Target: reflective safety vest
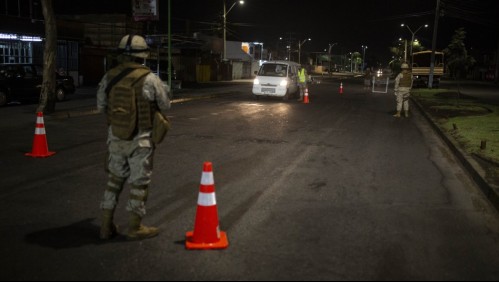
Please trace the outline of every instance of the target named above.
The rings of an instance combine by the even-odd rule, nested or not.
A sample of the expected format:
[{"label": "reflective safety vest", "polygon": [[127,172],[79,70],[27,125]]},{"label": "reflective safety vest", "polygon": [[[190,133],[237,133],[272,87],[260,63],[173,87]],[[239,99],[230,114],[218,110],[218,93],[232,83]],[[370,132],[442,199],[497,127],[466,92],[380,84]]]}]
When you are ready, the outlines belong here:
[{"label": "reflective safety vest", "polygon": [[118,66],[108,72],[108,80],[110,91],[108,94],[108,106],[107,113],[108,121],[112,129],[113,135],[123,140],[131,140],[138,132],[138,130],[150,130],[153,126],[153,115],[155,111],[152,103],[143,96],[142,91],[146,76],[151,72],[149,68],[143,66],[135,63],[126,63]]},{"label": "reflective safety vest", "polygon": [[302,68],[302,69],[298,71],[298,79],[300,83],[304,83],[306,82],[306,78],[305,69]]}]

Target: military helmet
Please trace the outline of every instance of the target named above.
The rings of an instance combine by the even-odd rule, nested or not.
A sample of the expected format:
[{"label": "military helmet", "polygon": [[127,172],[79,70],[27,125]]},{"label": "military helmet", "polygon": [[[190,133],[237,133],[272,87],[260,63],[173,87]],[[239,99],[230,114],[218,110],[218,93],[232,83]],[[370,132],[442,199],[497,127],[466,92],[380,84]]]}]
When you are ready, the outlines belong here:
[{"label": "military helmet", "polygon": [[402,69],[409,69],[409,65],[406,63],[402,63],[401,68]]},{"label": "military helmet", "polygon": [[141,36],[130,34],[123,37],[120,42],[118,46],[118,50],[122,52],[122,54],[136,57],[141,58],[147,58],[149,55],[149,48],[144,38]]}]

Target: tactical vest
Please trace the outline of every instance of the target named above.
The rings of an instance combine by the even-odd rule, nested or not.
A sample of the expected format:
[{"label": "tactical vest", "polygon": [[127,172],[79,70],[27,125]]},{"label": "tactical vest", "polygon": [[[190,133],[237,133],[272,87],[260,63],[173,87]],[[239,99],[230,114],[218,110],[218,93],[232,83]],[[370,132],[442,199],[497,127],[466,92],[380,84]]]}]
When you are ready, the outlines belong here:
[{"label": "tactical vest", "polygon": [[412,84],[412,73],[410,72],[406,72],[408,73],[402,73],[402,76],[399,82],[399,87],[402,87],[411,88]]},{"label": "tactical vest", "polygon": [[112,128],[113,135],[123,140],[131,140],[138,132],[138,130],[148,130],[152,129],[152,121],[155,110],[152,103],[143,96],[142,91],[146,76],[151,72],[147,67],[134,63],[126,63],[118,66],[108,72],[108,83],[112,82],[115,78],[128,69],[134,70],[122,78],[112,87],[108,96],[108,109],[107,111],[108,121]]}]

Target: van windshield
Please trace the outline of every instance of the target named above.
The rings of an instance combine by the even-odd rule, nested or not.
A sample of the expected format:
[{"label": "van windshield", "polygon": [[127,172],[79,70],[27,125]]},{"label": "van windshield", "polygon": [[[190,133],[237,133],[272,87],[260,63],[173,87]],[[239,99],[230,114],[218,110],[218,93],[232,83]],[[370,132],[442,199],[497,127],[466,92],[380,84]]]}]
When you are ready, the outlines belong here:
[{"label": "van windshield", "polygon": [[260,76],[283,77],[286,77],[287,75],[288,66],[284,64],[265,64],[263,65],[262,65],[258,74]]}]

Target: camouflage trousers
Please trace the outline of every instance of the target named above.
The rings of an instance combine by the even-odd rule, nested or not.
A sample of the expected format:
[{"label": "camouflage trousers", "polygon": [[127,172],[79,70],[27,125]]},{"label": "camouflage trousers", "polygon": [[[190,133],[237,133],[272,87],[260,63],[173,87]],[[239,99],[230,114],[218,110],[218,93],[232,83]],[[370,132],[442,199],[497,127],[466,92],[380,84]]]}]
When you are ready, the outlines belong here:
[{"label": "camouflage trousers", "polygon": [[127,211],[133,212],[144,218],[146,212],[145,204],[147,200],[148,190],[152,175],[154,147],[151,141],[147,139],[135,139],[131,141],[119,140],[110,140],[108,147],[109,153],[107,166],[109,175],[107,186],[101,205],[101,209],[107,209],[114,210],[117,204],[125,183],[127,179],[131,187],[130,194],[127,206]]},{"label": "camouflage trousers", "polygon": [[400,112],[404,109],[404,111],[409,111],[409,104],[410,92],[410,88],[400,87],[399,89],[395,91],[396,100],[397,104],[397,111]]},{"label": "camouflage trousers", "polygon": [[298,85],[299,90],[300,100],[303,100],[304,98],[305,91],[307,88],[307,83],[305,82],[303,83],[299,82]]}]

